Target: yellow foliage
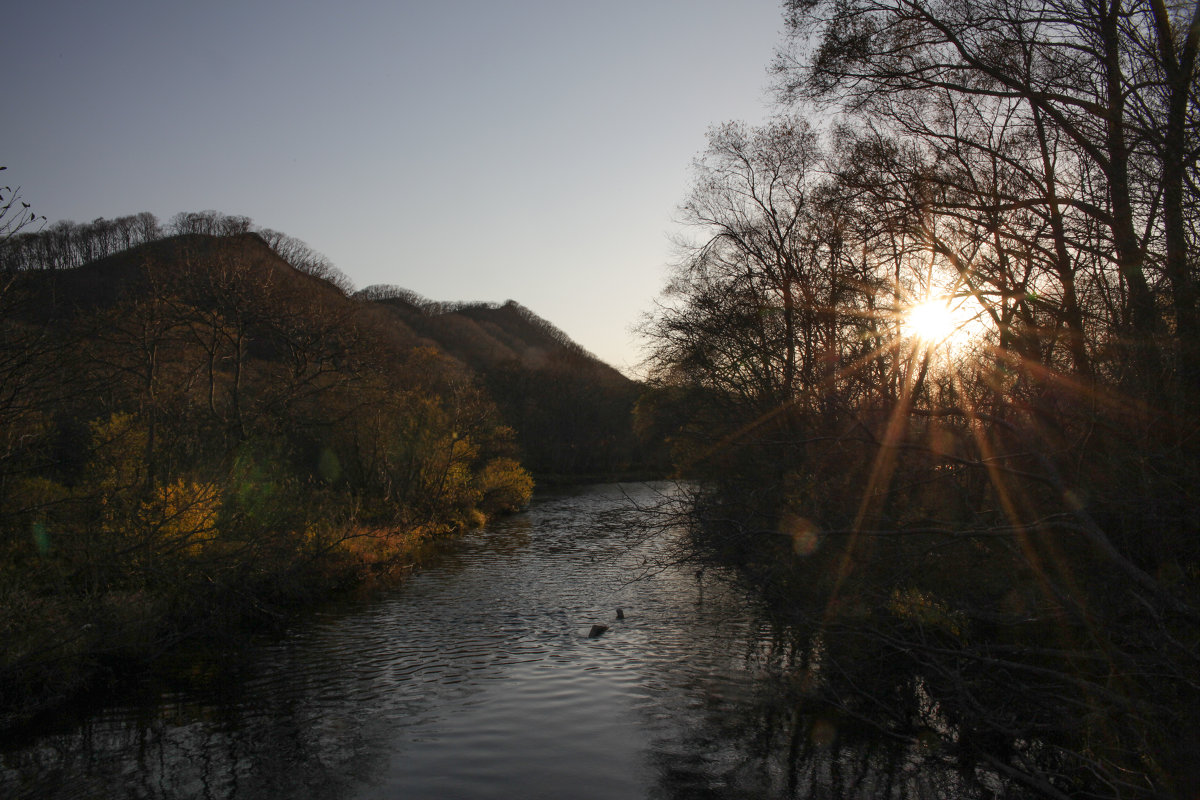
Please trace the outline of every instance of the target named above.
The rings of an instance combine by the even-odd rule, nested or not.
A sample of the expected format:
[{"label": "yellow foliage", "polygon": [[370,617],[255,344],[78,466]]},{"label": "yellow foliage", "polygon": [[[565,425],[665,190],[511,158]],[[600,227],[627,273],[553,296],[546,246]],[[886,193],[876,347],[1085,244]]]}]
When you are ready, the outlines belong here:
[{"label": "yellow foliage", "polygon": [[198,554],[207,542],[217,536],[216,518],[221,504],[221,491],[214,483],[194,483],[180,480],[158,488],[150,499],[142,503],[138,516],[140,524],[170,551],[183,550],[191,554]]},{"label": "yellow foliage", "polygon": [[516,461],[510,458],[496,458],[489,461],[480,471],[475,481],[481,496],[480,505],[485,513],[506,512],[513,512],[527,504],[532,496],[534,481],[528,472]]},{"label": "yellow foliage", "polygon": [[473,505],[476,499],[472,485],[471,464],[477,454],[477,449],[469,438],[456,438],[447,435],[438,443],[434,455],[422,464],[420,478],[421,490],[427,500],[442,508],[462,507]]},{"label": "yellow foliage", "polygon": [[106,494],[132,485],[140,481],[145,462],[148,434],[133,415],[125,413],[115,413],[106,419],[93,421],[89,426],[95,454],[88,467],[90,481]]},{"label": "yellow foliage", "polygon": [[365,569],[379,570],[388,567],[410,564],[423,544],[441,532],[422,526],[400,528],[384,527],[353,526],[339,530],[335,545],[337,550]]}]

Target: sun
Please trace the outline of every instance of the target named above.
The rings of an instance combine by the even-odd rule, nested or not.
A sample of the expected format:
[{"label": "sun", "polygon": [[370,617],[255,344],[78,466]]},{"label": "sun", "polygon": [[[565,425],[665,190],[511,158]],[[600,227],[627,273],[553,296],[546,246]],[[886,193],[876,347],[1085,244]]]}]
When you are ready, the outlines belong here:
[{"label": "sun", "polygon": [[908,308],[903,313],[901,322],[904,335],[929,346],[938,346],[955,335],[960,323],[946,298],[932,298]]},{"label": "sun", "polygon": [[936,350],[959,361],[965,358],[987,339],[988,333],[985,315],[971,303],[971,297],[948,294],[928,294],[924,299],[903,307],[898,311],[899,333],[903,338],[912,344],[925,350]]}]

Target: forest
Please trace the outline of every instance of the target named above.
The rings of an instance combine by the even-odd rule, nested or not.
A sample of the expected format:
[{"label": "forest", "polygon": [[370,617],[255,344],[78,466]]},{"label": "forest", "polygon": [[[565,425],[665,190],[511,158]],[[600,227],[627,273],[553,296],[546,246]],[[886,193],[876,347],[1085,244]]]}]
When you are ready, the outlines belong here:
[{"label": "forest", "polygon": [[212,212],[180,213],[164,227],[152,214],[46,226],[7,188],[0,246],[0,640],[0,729],[170,656],[182,645],[224,649],[240,631],[278,626],[331,595],[396,579],[412,566],[426,543],[522,508],[530,499],[535,480],[621,474],[645,464],[630,421],[638,387],[519,304],[435,304],[390,286],[357,291],[329,261],[289,235],[255,229],[249,219]]},{"label": "forest", "polygon": [[934,0],[787,0],[785,41],[772,64],[777,113],[761,124],[730,122],[711,128],[680,215],[690,228],[666,290],[642,328],[653,349],[641,423],[669,436],[678,471],[695,481],[689,509],[691,557],[733,565],[798,629],[811,666],[797,678],[797,702],[943,755],[990,796],[989,774],[1036,797],[1194,797],[1200,789],[1200,594],[1200,310],[1197,306],[1200,122],[1196,56],[1200,38],[1200,6],[1154,0]]}]

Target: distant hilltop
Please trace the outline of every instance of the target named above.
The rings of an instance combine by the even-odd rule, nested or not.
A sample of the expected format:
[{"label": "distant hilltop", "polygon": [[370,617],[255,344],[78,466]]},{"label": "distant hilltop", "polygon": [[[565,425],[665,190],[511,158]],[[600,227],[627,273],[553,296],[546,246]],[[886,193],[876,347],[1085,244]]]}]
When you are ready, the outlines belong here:
[{"label": "distant hilltop", "polygon": [[404,324],[420,336],[436,343],[440,348],[474,369],[487,370],[509,362],[516,362],[527,368],[538,370],[556,362],[593,373],[597,380],[617,384],[630,382],[619,371],[601,361],[571,339],[567,334],[516,301],[509,300],[502,304],[478,302],[438,302],[429,300],[411,291],[396,286],[376,285],[357,292],[356,297],[385,306]]}]

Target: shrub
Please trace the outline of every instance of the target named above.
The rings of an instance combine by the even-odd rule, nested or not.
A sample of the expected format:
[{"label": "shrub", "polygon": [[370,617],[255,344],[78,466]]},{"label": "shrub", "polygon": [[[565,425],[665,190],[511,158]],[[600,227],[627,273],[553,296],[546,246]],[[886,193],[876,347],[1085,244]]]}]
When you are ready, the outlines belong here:
[{"label": "shrub", "polygon": [[530,474],[511,458],[502,457],[490,460],[480,471],[476,478],[476,483],[481,498],[479,504],[481,510],[486,514],[515,512],[528,503],[532,495],[534,483]]}]

